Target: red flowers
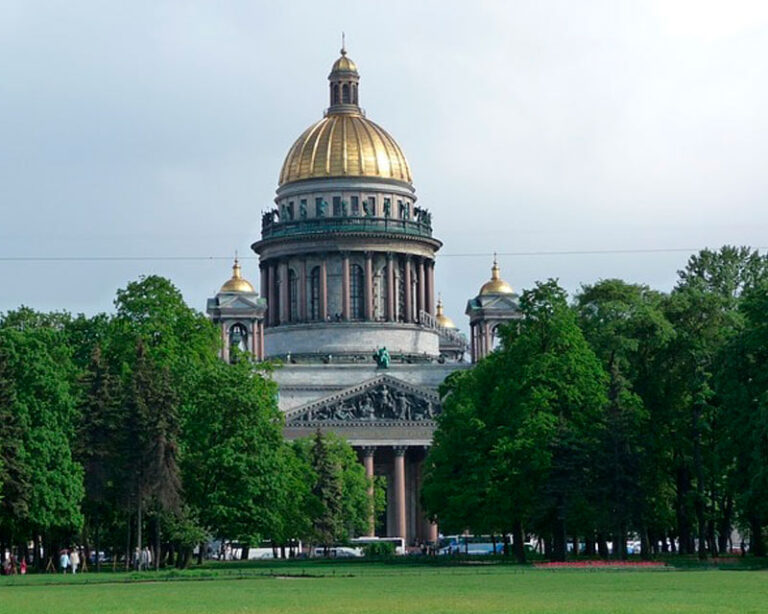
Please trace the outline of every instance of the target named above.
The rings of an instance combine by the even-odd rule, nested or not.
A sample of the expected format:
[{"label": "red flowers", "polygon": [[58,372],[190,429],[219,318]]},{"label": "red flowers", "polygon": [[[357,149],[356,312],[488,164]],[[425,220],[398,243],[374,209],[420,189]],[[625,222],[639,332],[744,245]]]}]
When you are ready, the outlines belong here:
[{"label": "red flowers", "polygon": [[549,568],[614,568],[618,567],[625,568],[661,567],[665,566],[665,562],[653,561],[635,561],[591,560],[585,560],[583,561],[559,562],[540,562],[534,563],[534,567]]}]

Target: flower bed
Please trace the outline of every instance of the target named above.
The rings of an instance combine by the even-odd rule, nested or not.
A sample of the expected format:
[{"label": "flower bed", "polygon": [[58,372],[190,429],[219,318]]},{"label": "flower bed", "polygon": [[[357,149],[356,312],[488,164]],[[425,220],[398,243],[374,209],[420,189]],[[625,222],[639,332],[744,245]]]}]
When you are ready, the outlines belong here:
[{"label": "flower bed", "polygon": [[659,567],[664,567],[666,564],[660,561],[639,561],[585,560],[583,561],[557,562],[540,562],[534,563],[534,567],[539,568],[612,568],[636,568]]}]

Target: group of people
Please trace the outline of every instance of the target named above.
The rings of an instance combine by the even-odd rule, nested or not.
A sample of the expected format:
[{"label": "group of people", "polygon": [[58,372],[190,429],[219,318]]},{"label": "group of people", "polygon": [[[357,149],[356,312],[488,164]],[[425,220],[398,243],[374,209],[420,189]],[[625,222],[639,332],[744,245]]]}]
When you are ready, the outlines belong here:
[{"label": "group of people", "polygon": [[133,566],[138,571],[143,571],[151,569],[153,558],[152,552],[148,546],[140,549],[136,546],[133,556]]},{"label": "group of people", "polygon": [[1,570],[3,575],[14,575],[19,574],[24,575],[27,571],[27,563],[23,556],[19,562],[15,554],[11,554],[4,559]]},{"label": "group of people", "polygon": [[59,557],[59,567],[61,572],[66,574],[68,570],[73,574],[76,574],[81,561],[80,553],[77,547],[70,549],[61,549]]}]

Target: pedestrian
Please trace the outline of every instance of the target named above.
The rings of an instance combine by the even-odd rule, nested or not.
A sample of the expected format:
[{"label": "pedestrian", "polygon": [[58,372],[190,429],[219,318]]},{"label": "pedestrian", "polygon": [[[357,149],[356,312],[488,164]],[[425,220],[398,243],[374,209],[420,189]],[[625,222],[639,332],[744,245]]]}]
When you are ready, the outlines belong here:
[{"label": "pedestrian", "polygon": [[77,569],[80,563],[80,559],[77,547],[76,547],[71,551],[70,558],[70,563],[72,570],[73,575],[77,573]]},{"label": "pedestrian", "polygon": [[25,575],[27,571],[27,563],[26,558],[22,558],[19,568],[20,572],[21,575]]},{"label": "pedestrian", "polygon": [[62,573],[66,574],[67,569],[70,565],[70,560],[69,555],[66,549],[62,549],[60,553],[60,559],[59,563]]},{"label": "pedestrian", "polygon": [[139,553],[139,571],[145,571],[148,567],[148,548],[144,547],[146,548],[141,549]]}]

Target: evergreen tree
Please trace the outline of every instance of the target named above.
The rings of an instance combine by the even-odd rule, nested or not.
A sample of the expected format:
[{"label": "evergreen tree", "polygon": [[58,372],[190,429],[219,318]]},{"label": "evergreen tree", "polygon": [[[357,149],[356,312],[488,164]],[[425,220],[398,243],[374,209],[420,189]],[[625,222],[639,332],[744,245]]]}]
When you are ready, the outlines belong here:
[{"label": "evergreen tree", "polygon": [[[102,528],[118,509],[120,486],[126,478],[125,469],[120,453],[124,448],[120,445],[123,439],[122,393],[119,379],[111,373],[99,346],[92,349],[91,361],[82,380],[81,419],[77,435],[76,456],[83,466],[86,497],[83,507],[86,517],[86,526],[94,532],[96,550],[100,551]],[[102,562],[97,558],[97,569]]]},{"label": "evergreen tree", "polygon": [[177,401],[172,387],[169,368],[155,365],[145,351],[143,341],[139,338],[136,348],[137,357],[131,377],[131,385],[126,400],[126,413],[128,441],[129,448],[126,452],[129,468],[131,495],[137,514],[137,547],[143,547],[142,530],[143,515],[147,502],[155,503],[159,511],[174,512],[179,510],[181,499],[181,483],[178,462],[178,451],[180,426]]}]

